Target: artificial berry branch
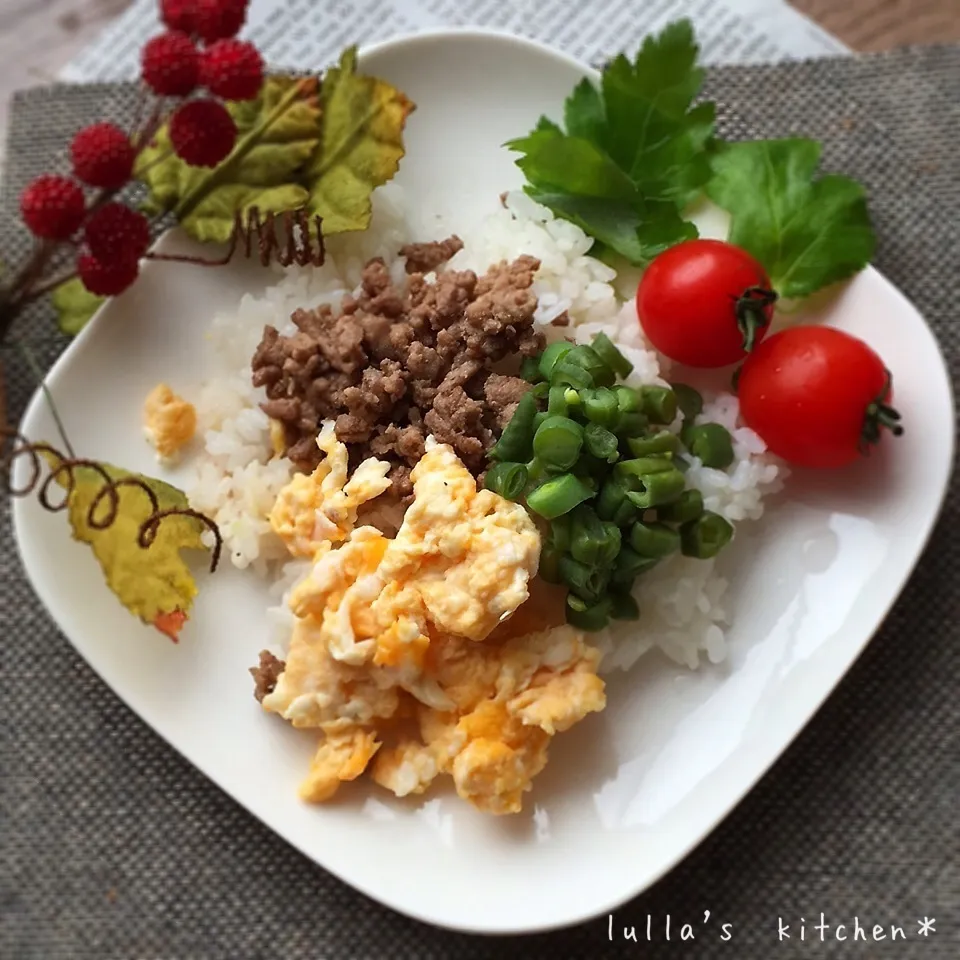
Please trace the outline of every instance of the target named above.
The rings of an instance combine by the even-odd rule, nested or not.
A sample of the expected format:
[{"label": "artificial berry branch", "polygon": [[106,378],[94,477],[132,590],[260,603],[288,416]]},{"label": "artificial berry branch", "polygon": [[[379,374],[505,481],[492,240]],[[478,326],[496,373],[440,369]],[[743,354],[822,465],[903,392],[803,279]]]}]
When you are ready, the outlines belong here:
[{"label": "artificial berry branch", "polygon": [[146,215],[117,196],[133,181],[137,159],[166,122],[173,152],[188,166],[216,167],[235,149],[238,128],[223,101],[255,100],[264,82],[264,61],[253,44],[235,38],[246,20],[248,0],[160,0],[160,14],[166,30],[146,43],[141,54],[141,79],[153,102],[151,110],[139,108],[134,130],[126,131],[111,122],[97,122],[78,131],[69,145],[70,175],[43,173],[26,186],[19,200],[22,219],[36,240],[33,252],[0,291],[0,341],[22,308],[76,275],[91,295],[113,296],[127,289],[136,279],[150,243],[151,224]]}]

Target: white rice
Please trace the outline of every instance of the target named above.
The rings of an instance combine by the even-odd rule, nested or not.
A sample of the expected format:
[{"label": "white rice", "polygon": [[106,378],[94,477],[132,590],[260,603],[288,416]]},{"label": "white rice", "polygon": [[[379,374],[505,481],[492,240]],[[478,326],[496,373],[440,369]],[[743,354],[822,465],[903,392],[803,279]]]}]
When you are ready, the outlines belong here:
[{"label": "white rice", "polygon": [[[193,506],[211,515],[219,525],[232,563],[271,577],[277,604],[269,609],[280,638],[290,619],[285,599],[306,568],[303,562],[288,562],[282,546],[270,529],[267,516],[279,490],[294,472],[289,460],[271,457],[269,421],[257,406],[265,397],[250,385],[250,359],[267,323],[286,333],[294,329],[289,318],[295,309],[338,304],[347,293],[356,291],[363,266],[372,256],[382,256],[399,282],[405,273],[398,249],[411,240],[440,239],[435,227],[421,229],[405,214],[402,189],[393,183],[375,192],[373,222],[365,233],[331,238],[323,268],[289,268],[260,296],[244,295],[236,311],[215,316],[210,332],[221,367],[203,389],[197,406],[204,443],[186,492]],[[630,385],[663,383],[670,366],[644,339],[629,292],[637,277],[620,275],[606,264],[587,255],[592,242],[579,228],[554,216],[520,192],[514,192],[474,235],[461,235],[466,245],[449,266],[482,272],[497,261],[528,253],[542,261],[534,286],[539,302],[536,318],[550,340],[565,336],[586,343],[604,331],[634,364]],[[704,654],[710,662],[721,662],[726,654],[723,561],[701,561],[675,556],[639,579],[635,595],[641,610],[640,623],[618,623],[594,637],[604,652],[603,670],[628,669],[647,651],[656,647],[677,663],[695,668]],[[703,493],[706,508],[737,524],[762,517],[765,497],[781,487],[785,468],[765,454],[762,440],[739,422],[737,400],[731,394],[708,395],[699,421],[721,422],[733,435],[735,462],[725,471],[707,468],[694,458],[687,473],[688,481]],[[566,311],[572,325],[558,328],[550,323]]]}]

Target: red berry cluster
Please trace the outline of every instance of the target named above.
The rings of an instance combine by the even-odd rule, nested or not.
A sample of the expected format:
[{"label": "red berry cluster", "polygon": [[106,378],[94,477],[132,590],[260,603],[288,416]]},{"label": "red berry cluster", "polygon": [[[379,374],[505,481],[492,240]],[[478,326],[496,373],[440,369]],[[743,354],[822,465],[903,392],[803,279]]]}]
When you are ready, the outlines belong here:
[{"label": "red berry cluster", "polygon": [[[233,149],[238,131],[222,100],[249,100],[259,95],[265,70],[259,53],[252,44],[234,39],[245,22],[248,0],[160,0],[160,14],[168,30],[147,43],[142,52],[142,80],[157,96],[187,98],[201,86],[220,100],[205,95],[184,101],[171,113],[168,127],[171,144],[178,157],[191,166],[217,166]],[[104,297],[120,293],[134,282],[151,237],[147,217],[122,203],[100,200],[88,206],[81,184],[112,193],[131,181],[137,152],[131,137],[112,123],[100,122],[78,131],[69,147],[74,178],[44,173],[28,185],[21,197],[21,215],[32,234],[47,241],[83,241],[77,260],[77,273],[88,291]]]},{"label": "red berry cluster", "polygon": [[[235,39],[245,20],[248,0],[161,0],[161,16],[169,30],[148,42],[142,51],[142,78],[157,95],[185,97],[202,86],[220,100],[248,100],[257,96],[262,86],[264,67],[259,53],[252,44]],[[216,166],[231,152],[236,139],[236,126],[223,103],[215,99],[205,97],[185,102],[172,115],[169,130],[172,146],[179,157],[192,166]]]}]

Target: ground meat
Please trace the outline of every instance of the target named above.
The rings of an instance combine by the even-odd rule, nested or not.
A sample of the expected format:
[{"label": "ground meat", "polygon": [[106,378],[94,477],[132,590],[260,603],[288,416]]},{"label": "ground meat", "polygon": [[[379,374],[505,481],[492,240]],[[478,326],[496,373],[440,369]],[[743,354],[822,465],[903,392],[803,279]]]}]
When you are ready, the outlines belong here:
[{"label": "ground meat", "polygon": [[296,398],[279,398],[262,403],[262,408],[269,417],[282,423],[298,421],[300,419],[301,401]]},{"label": "ground meat", "polygon": [[521,398],[530,388],[530,384],[518,377],[506,376],[494,373],[487,378],[484,384],[484,397],[493,414],[498,427],[502,430],[512,417]]},{"label": "ground meat", "polygon": [[371,440],[370,448],[373,455],[383,458],[391,454],[395,454],[412,467],[421,459],[425,451],[425,440],[422,426],[418,427],[411,424],[400,428],[394,423],[381,428],[381,432]]},{"label": "ground meat", "polygon": [[428,431],[440,442],[452,446],[465,465],[476,473],[483,469],[485,452],[495,442],[492,432],[484,423],[486,408],[482,400],[474,399],[466,390],[484,369],[481,363],[472,359],[466,359],[449,371],[437,389],[432,408],[425,414],[424,423]]},{"label": "ground meat", "polygon": [[458,236],[454,235],[445,240],[437,242],[419,243],[409,244],[401,248],[400,255],[406,258],[406,272],[410,274],[419,273],[423,274],[431,272],[450,259],[463,248],[463,243]]},{"label": "ground meat", "polygon": [[258,666],[250,668],[249,672],[254,679],[255,685],[254,696],[258,702],[262,702],[265,697],[274,691],[278,680],[285,668],[285,662],[276,657],[266,650],[260,652]]},{"label": "ground meat", "polygon": [[485,454],[505,425],[528,385],[519,378],[491,372],[493,367],[518,366],[520,357],[533,355],[543,349],[543,336],[532,320],[538,302],[531,286],[540,262],[528,255],[496,265],[480,278],[473,271],[440,271],[432,283],[423,277],[463,247],[457,237],[434,244],[413,244],[402,249],[411,272],[403,285],[395,285],[382,258],[367,263],[357,295],[345,298],[338,315],[329,306],[297,311],[292,317],[297,331],[284,337],[268,325],[252,360],[252,383],[265,388],[264,412],[283,425],[285,453],[301,470],[313,470],[321,457],[315,441],[323,420],[334,419],[337,437],[349,446],[351,464],[371,455],[390,461],[394,492],[405,499],[411,494],[410,470],[423,455],[426,436],[432,433],[440,442],[449,443],[475,475],[485,468]]},{"label": "ground meat", "polygon": [[412,498],[413,490],[413,484],[411,478],[412,468],[404,464],[397,463],[391,469],[388,476],[392,483],[392,492],[404,502],[408,502]]}]

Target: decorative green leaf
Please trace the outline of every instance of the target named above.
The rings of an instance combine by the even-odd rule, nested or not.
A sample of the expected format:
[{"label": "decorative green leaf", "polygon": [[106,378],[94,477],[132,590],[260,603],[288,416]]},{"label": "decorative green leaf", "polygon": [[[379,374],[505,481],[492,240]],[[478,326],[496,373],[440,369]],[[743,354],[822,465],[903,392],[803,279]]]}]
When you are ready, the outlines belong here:
[{"label": "decorative green leaf", "polygon": [[51,301],[57,313],[58,327],[69,336],[75,336],[84,327],[106,298],[92,294],[84,286],[79,278],[73,278],[56,287],[51,294]]},{"label": "decorative green leaf", "polygon": [[777,292],[786,299],[800,299],[830,284],[848,278],[869,263],[876,244],[867,209],[865,189],[853,180],[842,176],[815,176],[822,150],[818,141],[797,138],[727,144],[713,159],[714,175],[706,190],[712,200],[732,215],[729,241],[747,250],[764,265]]},{"label": "decorative green leaf", "polygon": [[227,242],[233,229],[235,212],[245,213],[255,205],[263,214],[302,207],[308,195],[302,184],[303,170],[321,140],[321,117],[317,79],[288,76],[270,76],[257,99],[228,105],[238,128],[238,140],[231,154],[215,169],[191,167],[173,154],[166,126],[162,130],[142,153],[135,173],[150,187],[149,212],[173,211],[186,231],[201,242]]},{"label": "decorative green leaf", "polygon": [[404,154],[402,134],[407,117],[415,107],[399,90],[374,77],[356,74],[356,48],[350,48],[342,55],[338,67],[330,69],[324,77],[321,93],[323,116],[321,141],[307,169],[306,180],[309,190],[309,213],[323,217],[324,235],[366,229],[372,214],[371,197],[373,190],[393,177]]}]

